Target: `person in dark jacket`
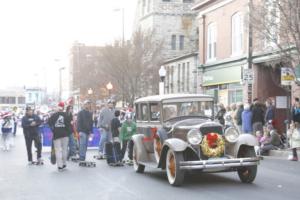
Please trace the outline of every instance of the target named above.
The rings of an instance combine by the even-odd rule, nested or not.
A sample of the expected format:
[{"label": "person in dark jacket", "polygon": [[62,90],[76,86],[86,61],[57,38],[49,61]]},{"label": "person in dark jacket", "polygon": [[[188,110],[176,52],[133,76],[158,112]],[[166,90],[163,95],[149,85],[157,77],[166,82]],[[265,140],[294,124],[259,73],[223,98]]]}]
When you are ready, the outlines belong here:
[{"label": "person in dark jacket", "polygon": [[226,112],[226,110],[223,104],[221,103],[219,103],[218,106],[219,109],[216,115],[216,119],[219,120],[220,124],[225,125],[225,121],[224,116]]},{"label": "person in dark jacket", "polygon": [[25,116],[22,119],[22,126],[26,144],[27,153],[29,165],[33,164],[32,153],[32,142],[34,141],[35,144],[37,149],[37,162],[40,163],[42,162],[41,155],[42,148],[41,139],[38,128],[42,122],[42,120],[37,115],[33,114],[33,109],[32,111],[31,107],[27,107]]},{"label": "person in dark jacket", "polygon": [[242,112],[244,111],[244,107],[242,103],[238,103],[237,107],[237,111],[235,116],[234,118],[236,122],[236,124],[238,128],[239,131],[242,132]]},{"label": "person in dark jacket", "polygon": [[263,131],[263,126],[265,121],[264,120],[264,111],[261,104],[259,103],[258,99],[254,99],[254,104],[252,108],[252,128],[254,133],[256,133],[258,131],[262,133]]},{"label": "person in dark jacket", "polygon": [[272,106],[272,102],[271,100],[267,100],[266,103],[266,109],[267,107],[264,120],[266,124],[267,123],[270,121],[273,121],[275,117],[275,110],[273,104]]},{"label": "person in dark jacket", "polygon": [[296,101],[294,106],[292,114],[293,122],[297,122],[300,123],[300,102],[298,101]]},{"label": "person in dark jacket", "polygon": [[49,126],[51,129],[53,133],[53,140],[57,165],[59,171],[62,171],[65,167],[66,169],[66,163],[68,154],[68,150],[69,136],[71,132],[71,122],[69,117],[64,111],[63,113],[64,108],[64,104],[65,103],[61,102],[58,105],[58,111],[51,116],[48,121]]},{"label": "person in dark jacket", "polygon": [[81,161],[85,161],[86,157],[86,153],[88,144],[88,140],[91,133],[92,133],[93,123],[93,117],[91,111],[90,113],[91,103],[88,99],[84,102],[83,109],[78,113],[77,120],[77,130],[79,133],[79,160]]}]

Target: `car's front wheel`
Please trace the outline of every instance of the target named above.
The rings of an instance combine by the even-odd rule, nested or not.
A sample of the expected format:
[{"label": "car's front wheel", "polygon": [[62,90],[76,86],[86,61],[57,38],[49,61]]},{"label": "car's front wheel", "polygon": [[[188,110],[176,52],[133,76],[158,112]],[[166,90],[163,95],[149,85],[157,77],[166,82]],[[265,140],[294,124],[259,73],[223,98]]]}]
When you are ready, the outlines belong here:
[{"label": "car's front wheel", "polygon": [[185,175],[184,171],[180,170],[180,162],[183,161],[184,161],[183,156],[184,155],[180,152],[175,152],[171,149],[169,149],[167,153],[166,160],[166,170],[169,183],[173,186],[181,186],[184,180],[184,175]]},{"label": "car's front wheel", "polygon": [[[253,166],[248,166],[237,169],[238,175],[240,179],[243,183],[251,183],[255,180],[257,173],[257,165]],[[239,152],[239,158],[248,157],[256,157],[255,151],[253,147],[243,147]]]},{"label": "car's front wheel", "polygon": [[137,149],[136,145],[133,145],[133,155],[132,153],[133,159],[133,167],[135,171],[135,172],[139,173],[143,173],[145,169],[145,165],[139,164],[138,159]]}]

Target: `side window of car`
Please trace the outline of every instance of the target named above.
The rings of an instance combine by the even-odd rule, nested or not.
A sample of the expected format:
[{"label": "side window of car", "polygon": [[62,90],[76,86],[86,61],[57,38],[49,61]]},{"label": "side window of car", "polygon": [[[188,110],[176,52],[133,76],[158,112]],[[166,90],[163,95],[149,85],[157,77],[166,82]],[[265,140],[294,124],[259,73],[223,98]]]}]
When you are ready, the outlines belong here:
[{"label": "side window of car", "polygon": [[150,118],[151,116],[150,120],[153,121],[159,121],[160,119],[160,112],[159,105],[157,103],[153,103],[151,104],[150,105]]},{"label": "side window of car", "polygon": [[148,121],[148,113],[149,115],[148,109],[148,105],[146,104],[141,104],[141,120],[144,121]]}]

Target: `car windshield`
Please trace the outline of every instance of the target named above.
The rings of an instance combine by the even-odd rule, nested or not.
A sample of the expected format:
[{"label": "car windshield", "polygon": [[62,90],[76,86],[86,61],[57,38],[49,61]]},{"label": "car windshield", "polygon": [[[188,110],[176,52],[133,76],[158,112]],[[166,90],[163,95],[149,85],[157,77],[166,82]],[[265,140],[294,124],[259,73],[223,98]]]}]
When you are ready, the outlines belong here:
[{"label": "car windshield", "polygon": [[213,113],[213,102],[211,101],[192,101],[190,102],[181,102],[171,103],[167,103],[163,105],[163,120],[166,121],[173,118],[177,117],[188,116],[201,116],[212,117]]}]

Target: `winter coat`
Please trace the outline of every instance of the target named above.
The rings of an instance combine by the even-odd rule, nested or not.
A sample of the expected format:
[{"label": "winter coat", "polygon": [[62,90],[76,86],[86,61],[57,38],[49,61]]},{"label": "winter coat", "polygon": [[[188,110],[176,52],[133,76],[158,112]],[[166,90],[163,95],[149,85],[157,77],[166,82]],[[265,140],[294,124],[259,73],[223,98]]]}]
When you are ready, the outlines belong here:
[{"label": "winter coat", "polygon": [[56,112],[49,118],[48,122],[49,126],[53,132],[53,140],[65,137],[68,137],[71,133],[72,132],[71,127],[71,120],[69,116],[64,112]]},{"label": "winter coat", "polygon": [[126,140],[130,140],[133,135],[136,134],[136,124],[134,122],[128,123],[130,122],[125,121],[122,126],[121,128],[120,139],[122,141]]},{"label": "winter coat", "polygon": [[5,119],[4,119],[1,125],[1,130],[3,134],[5,134],[12,133],[14,124],[14,121],[11,119],[7,119],[9,118]]},{"label": "winter coat", "polygon": [[252,109],[252,124],[254,124],[256,122],[261,122],[264,126],[264,112],[262,108],[260,108],[262,107],[258,105],[254,105]]},{"label": "winter coat", "polygon": [[[25,115],[22,119],[22,124],[23,132],[25,137],[37,137],[39,134],[39,130],[38,130],[40,125],[42,124],[42,120],[40,119],[38,115],[32,114],[34,115],[28,116],[30,115]],[[33,121],[34,123],[35,121],[35,125],[31,125]]]},{"label": "winter coat", "polygon": [[216,116],[216,119],[219,120],[220,124],[224,125],[225,123],[224,114],[225,116],[226,110],[227,109],[223,108],[219,110]]},{"label": "winter coat", "polygon": [[266,111],[265,116],[265,120],[264,118],[265,122],[269,122],[270,120],[274,120],[275,114],[274,107],[273,106],[269,106]]},{"label": "winter coat", "polygon": [[111,124],[111,128],[112,136],[115,137],[119,137],[119,129],[121,126],[120,120],[116,117],[112,119]]},{"label": "winter coat", "polygon": [[236,114],[236,118],[235,116],[236,120],[237,125],[242,125],[242,112],[244,111],[243,107],[239,107],[241,108],[238,108],[238,110]]},{"label": "winter coat", "polygon": [[111,129],[111,122],[114,117],[115,110],[113,109],[108,108],[104,108],[100,113],[98,121],[98,127],[101,128],[105,129],[106,131],[110,131]]},{"label": "winter coat", "polygon": [[293,121],[296,122],[300,123],[300,108],[294,108],[293,111],[292,115],[293,113]]},{"label": "winter coat", "polygon": [[287,133],[288,133],[288,136],[290,140],[289,140],[291,148],[300,148],[300,128],[297,128],[292,131],[290,128]]},{"label": "winter coat", "polygon": [[83,109],[78,113],[77,120],[77,130],[78,132],[82,132],[88,134],[92,133],[93,123],[92,113],[87,110]]},{"label": "winter coat", "polygon": [[245,133],[252,133],[252,111],[248,110],[244,110],[242,113],[242,132]]}]

